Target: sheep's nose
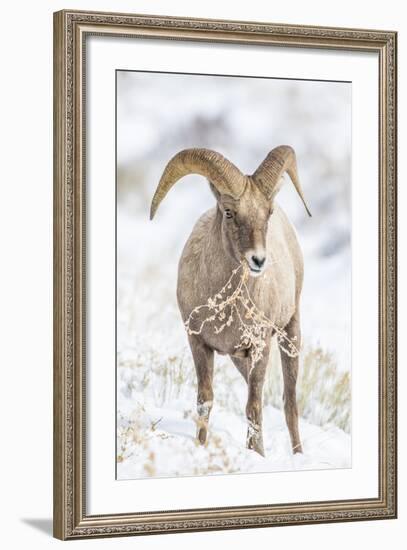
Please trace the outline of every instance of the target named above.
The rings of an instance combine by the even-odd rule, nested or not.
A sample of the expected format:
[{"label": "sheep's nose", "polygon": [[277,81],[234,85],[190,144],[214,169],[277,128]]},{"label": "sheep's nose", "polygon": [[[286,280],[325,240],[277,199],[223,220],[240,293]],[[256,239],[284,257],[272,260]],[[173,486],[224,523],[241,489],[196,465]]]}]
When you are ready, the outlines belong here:
[{"label": "sheep's nose", "polygon": [[263,257],[255,256],[254,254],[251,258],[254,264],[259,268],[261,268],[264,264],[266,259],[263,255]]}]

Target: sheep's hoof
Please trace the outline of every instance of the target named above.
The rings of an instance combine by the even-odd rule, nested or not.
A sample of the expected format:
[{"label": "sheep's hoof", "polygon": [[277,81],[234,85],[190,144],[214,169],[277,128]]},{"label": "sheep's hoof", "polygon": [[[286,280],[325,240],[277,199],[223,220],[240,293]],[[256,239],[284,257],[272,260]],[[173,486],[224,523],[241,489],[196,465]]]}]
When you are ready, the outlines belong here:
[{"label": "sheep's hoof", "polygon": [[247,445],[246,443],[247,448],[256,452],[265,458],[265,455],[262,435],[260,431],[256,429],[254,429],[252,424],[249,424],[247,435]]},{"label": "sheep's hoof", "polygon": [[208,429],[207,431],[207,426],[202,426],[197,428],[197,438],[198,442],[202,445],[205,445],[207,439],[207,435]]},{"label": "sheep's hoof", "polygon": [[262,456],[265,457],[265,455],[263,443],[260,439],[260,441],[254,440],[253,439],[247,444],[247,448],[256,452]]},{"label": "sheep's hoof", "polygon": [[292,449],[293,453],[294,454],[301,453],[302,455],[303,451],[302,446],[300,442],[298,444],[294,445]]}]

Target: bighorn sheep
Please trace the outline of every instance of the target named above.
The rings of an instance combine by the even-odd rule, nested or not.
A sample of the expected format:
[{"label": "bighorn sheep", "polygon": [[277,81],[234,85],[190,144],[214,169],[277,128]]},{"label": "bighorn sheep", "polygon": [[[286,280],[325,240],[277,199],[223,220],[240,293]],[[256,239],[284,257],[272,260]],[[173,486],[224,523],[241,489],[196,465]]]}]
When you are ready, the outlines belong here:
[{"label": "bighorn sheep", "polygon": [[[283,145],[273,149],[251,176],[243,175],[237,167],[216,151],[194,148],[181,151],[170,160],[163,173],[152,201],[150,218],[153,218],[159,205],[173,185],[182,177],[194,173],[206,177],[218,204],[199,218],[184,248],[179,262],[177,293],[178,304],[183,319],[188,325],[188,337],[198,380],[197,410],[199,419],[197,436],[201,444],[206,442],[209,417],[213,402],[213,378],[214,352],[228,354],[248,384],[248,397],[246,412],[248,422],[247,447],[264,456],[262,428],[262,394],[273,334],[286,339],[294,350],[293,342],[300,343],[300,317],[299,302],[303,279],[303,257],[294,229],[283,211],[274,200],[283,182],[284,172],[288,173],[310,216],[298,178],[295,153],[291,147]],[[299,362],[298,353],[286,353],[280,348],[284,385],[284,409],[293,452],[302,452],[298,423],[296,396],[296,385]],[[259,333],[265,342],[253,365],[254,339],[250,336],[242,337],[240,320],[247,315],[270,320]],[[249,298],[239,300],[232,305],[226,300],[221,307],[219,289],[235,288],[232,274],[236,274],[242,265],[247,275],[241,286],[247,290]],[[226,316],[218,310],[227,307],[235,307],[236,315],[229,312],[228,322],[216,330],[200,317],[202,306],[214,310],[220,319]]]}]

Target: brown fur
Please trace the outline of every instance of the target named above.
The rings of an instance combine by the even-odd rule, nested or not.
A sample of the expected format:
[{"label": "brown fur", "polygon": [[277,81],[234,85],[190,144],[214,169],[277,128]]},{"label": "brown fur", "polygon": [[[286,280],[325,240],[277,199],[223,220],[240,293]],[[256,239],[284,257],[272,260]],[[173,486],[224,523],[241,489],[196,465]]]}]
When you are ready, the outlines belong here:
[{"label": "brown fur", "polygon": [[[195,307],[204,304],[224,286],[233,271],[245,258],[246,251],[262,247],[266,252],[266,262],[264,270],[258,277],[249,277],[248,286],[251,297],[259,309],[277,326],[286,329],[290,337],[297,337],[296,343],[300,344],[299,303],[303,277],[303,258],[294,229],[281,208],[265,196],[252,178],[247,176],[246,187],[241,197],[236,200],[227,195],[221,195],[211,186],[217,200],[217,206],[203,214],[196,224],[184,248],[179,264],[177,292],[178,303],[184,322]],[[250,362],[250,349],[237,348],[240,337],[235,321],[218,336],[209,324],[205,326],[201,334],[188,336],[199,382],[197,403],[199,417],[198,438],[202,445],[206,441],[209,416],[213,401],[212,381],[214,352],[228,354],[248,384],[248,397],[246,412],[249,424],[247,446],[264,455],[262,431],[262,396],[265,375],[270,353],[271,329],[267,339],[268,343],[262,357],[249,377]],[[281,351],[284,385],[284,404],[287,424],[294,452],[301,452],[296,401],[296,384],[298,369],[298,357],[289,357]],[[232,218],[228,219],[225,212],[228,208],[232,213]]]}]

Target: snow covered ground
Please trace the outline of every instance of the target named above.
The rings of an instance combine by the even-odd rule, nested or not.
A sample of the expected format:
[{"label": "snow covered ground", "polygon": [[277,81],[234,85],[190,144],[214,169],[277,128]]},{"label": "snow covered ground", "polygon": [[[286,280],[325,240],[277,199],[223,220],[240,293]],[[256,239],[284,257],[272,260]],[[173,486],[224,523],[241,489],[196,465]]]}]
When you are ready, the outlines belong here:
[{"label": "snow covered ground", "polygon": [[[333,357],[340,357],[342,352],[334,347],[339,338],[346,338],[346,331],[337,320],[346,319],[347,300],[341,301],[341,292],[336,293],[335,316],[321,315],[335,284],[324,285],[313,297],[304,292],[304,304],[311,303],[311,307],[303,307],[303,319],[305,348],[301,358],[302,370],[298,386],[300,408],[305,416],[299,424],[305,454],[293,456],[281,406],[282,387],[278,351],[273,349],[265,390],[264,429],[266,459],[245,448],[246,428],[245,407],[247,396],[246,384],[229,359],[216,355],[214,381],[215,403],[211,414],[208,444],[203,448],[195,442],[196,420],[196,387],[195,372],[186,336],[175,298],[176,264],[164,252],[158,256],[167,269],[161,270],[153,253],[143,259],[131,251],[135,246],[132,237],[138,234],[140,221],[121,212],[119,216],[118,269],[117,450],[117,479],[133,479],[143,477],[257,472],[350,467],[351,459],[349,374],[344,365],[340,369]],[[313,321],[327,320],[322,331],[313,331]],[[322,263],[322,278],[336,268]],[[316,347],[321,340],[332,352]],[[160,246],[151,239],[149,250]],[[342,285],[335,279],[339,292]]]},{"label": "snow covered ground", "polygon": [[143,404],[134,407],[137,402],[129,388],[136,373],[131,369],[120,369],[120,390],[130,397],[122,399],[118,426],[119,442],[121,446],[118,450],[118,479],[131,479],[153,476],[157,477],[184,476],[211,474],[290,471],[297,470],[336,468],[350,467],[350,436],[336,427],[319,427],[302,420],[299,424],[305,453],[293,455],[284,418],[281,411],[269,405],[264,408],[264,435],[266,459],[244,447],[247,427],[243,413],[244,398],[240,401],[242,410],[240,415],[216,404],[211,414],[210,429],[207,445],[203,447],[196,443],[194,414],[191,405],[195,401],[192,390],[189,399],[175,399],[161,407]]},{"label": "snow covered ground", "polygon": [[129,366],[120,366],[118,370],[118,395],[120,404],[118,412],[118,439],[117,462],[118,479],[130,479],[153,476],[198,475],[206,474],[264,472],[349,467],[351,451],[350,436],[332,423],[319,427],[301,418],[300,429],[305,454],[293,456],[283,413],[272,405],[266,405],[264,409],[264,436],[266,459],[244,447],[247,427],[244,411],[246,395],[244,382],[232,365],[223,360],[217,361],[215,381],[215,403],[211,416],[208,442],[205,447],[198,446],[195,439],[196,427],[195,403],[196,397],[192,363],[186,357],[181,364],[173,355],[168,358],[168,368],[162,367],[153,352],[150,359],[129,361]]},{"label": "snow covered ground", "polygon": [[[182,87],[186,102],[175,101],[180,84],[162,75],[122,74],[118,81],[118,161],[117,260],[117,478],[121,479],[334,468],[351,467],[351,347],[350,332],[351,320],[350,209],[349,188],[350,166],[350,89],[344,85],[329,83],[268,82],[243,79],[239,87],[229,79],[192,80],[182,76]],[[245,410],[247,391],[245,382],[227,357],[215,356],[214,402],[207,446],[197,446],[195,439],[196,379],[186,336],[177,307],[175,294],[177,265],[182,248],[198,216],[214,205],[214,199],[202,178],[192,175],[182,179],[169,194],[153,222],[148,221],[149,204],[163,167],[172,155],[184,147],[203,146],[219,150],[249,173],[264,157],[270,148],[281,143],[291,143],[297,151],[300,175],[313,218],[306,217],[292,187],[288,184],[278,197],[297,229],[305,258],[305,277],[302,301],[303,348],[298,393],[304,454],[292,456],[281,404],[282,387],[278,352],[273,349],[264,396],[264,432],[265,458],[245,449],[246,427]],[[159,101],[163,90],[167,90],[166,101]]]}]

